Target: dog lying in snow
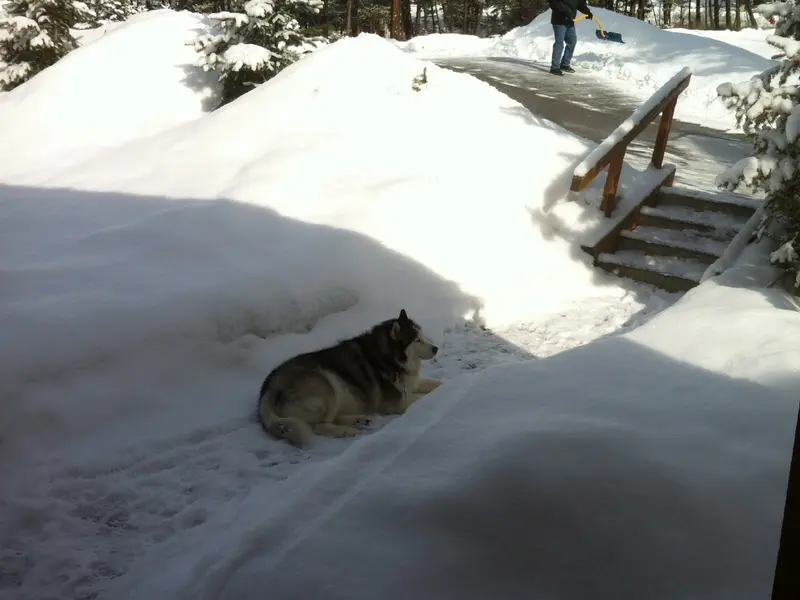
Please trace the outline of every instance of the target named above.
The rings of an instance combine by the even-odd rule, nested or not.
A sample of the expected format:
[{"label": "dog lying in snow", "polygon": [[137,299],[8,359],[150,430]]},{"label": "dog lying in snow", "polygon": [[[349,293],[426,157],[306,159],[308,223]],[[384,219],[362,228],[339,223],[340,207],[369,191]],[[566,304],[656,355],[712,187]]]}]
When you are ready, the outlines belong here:
[{"label": "dog lying in snow", "polygon": [[258,417],[264,429],[274,437],[287,439],[293,445],[304,448],[313,445],[314,434],[336,437],[358,436],[361,428],[369,426],[371,414],[403,414],[412,403],[441,385],[440,381],[419,377],[422,361],[433,358],[439,349],[425,337],[420,326],[408,317],[404,308],[397,318],[383,321],[364,333],[326,348],[296,356],[279,365],[266,377],[261,386],[258,405]]}]

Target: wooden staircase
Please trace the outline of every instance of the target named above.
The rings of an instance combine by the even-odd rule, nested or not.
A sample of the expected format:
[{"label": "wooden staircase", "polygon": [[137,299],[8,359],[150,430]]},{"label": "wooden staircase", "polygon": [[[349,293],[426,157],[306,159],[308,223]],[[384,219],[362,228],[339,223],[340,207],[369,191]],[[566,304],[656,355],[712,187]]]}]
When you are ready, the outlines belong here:
[{"label": "wooden staircase", "polygon": [[706,192],[674,187],[660,187],[642,203],[634,217],[628,220],[623,228],[613,233],[600,252],[595,252],[595,265],[613,274],[656,286],[671,292],[687,291],[697,285],[708,267],[723,255],[730,242],[759,206],[757,201],[741,195]]},{"label": "wooden staircase", "polygon": [[[573,172],[571,191],[583,191],[603,171],[608,169],[600,208],[606,218],[605,223],[582,244],[582,249],[593,256],[595,266],[619,276],[630,278],[674,292],[686,291],[698,285],[709,266],[722,257],[731,241],[754,214],[761,202],[743,195],[723,192],[708,192],[674,187],[675,166],[663,164],[674,111],[680,94],[688,87],[692,72],[686,68],[677,73],[582,161]],[[627,197],[619,200],[617,192],[627,147],[661,113],[661,118],[646,183]]]}]

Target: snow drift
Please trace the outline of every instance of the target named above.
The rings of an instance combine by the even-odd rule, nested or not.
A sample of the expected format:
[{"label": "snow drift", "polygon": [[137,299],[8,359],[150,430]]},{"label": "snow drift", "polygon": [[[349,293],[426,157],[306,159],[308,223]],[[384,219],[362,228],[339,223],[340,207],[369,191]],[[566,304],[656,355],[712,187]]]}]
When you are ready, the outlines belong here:
[{"label": "snow drift", "polygon": [[267,482],[251,490],[250,499],[184,541],[216,540],[200,557],[181,552],[179,546],[142,562],[112,588],[115,597],[131,600],[155,597],[244,600],[261,597],[268,586],[272,598],[283,600],[321,595],[331,599],[532,597],[571,600],[622,598],[744,600],[770,595],[797,410],[800,317],[791,298],[776,290],[739,288],[751,276],[731,272],[688,293],[678,304],[629,334],[611,337],[546,359],[493,368],[441,387],[375,436],[356,441],[343,455],[309,468],[277,489]]},{"label": "snow drift", "polygon": [[105,34],[98,36],[16,89],[0,96],[0,128],[4,145],[0,152],[0,181],[6,181],[31,169],[39,178],[54,165],[66,165],[87,158],[97,151],[141,137],[146,137],[203,115],[213,104],[213,97],[216,92],[216,75],[193,66],[197,53],[185,44],[204,32],[207,26],[205,17],[191,13],[159,10],[135,15],[123,24],[99,28]]},{"label": "snow drift", "polygon": [[[561,200],[568,188],[572,169],[589,145],[551,123],[534,118],[523,108],[485,83],[414,60],[374,35],[339,41],[306,57],[266,84],[216,112],[148,138],[140,138],[64,168],[56,162],[28,172],[29,186],[3,186],[0,219],[4,247],[0,261],[4,283],[0,308],[0,374],[9,391],[3,401],[23,421],[36,404],[27,401],[30,381],[54,381],[79,369],[130,358],[131,353],[178,352],[176,343],[191,357],[248,335],[266,336],[305,329],[327,315],[359,305],[360,316],[336,333],[346,336],[403,308],[435,332],[477,313],[491,325],[557,310],[587,296],[623,296],[626,292],[593,271],[589,259],[568,241],[534,222],[532,215]],[[427,85],[415,92],[413,83],[427,65]],[[91,401],[93,416],[103,400]],[[45,397],[43,411],[54,409]]]},{"label": "snow drift", "polygon": [[[720,40],[661,29],[633,18],[593,6],[592,11],[606,30],[622,33],[625,44],[597,40],[595,34],[596,22],[583,19],[576,24],[578,39],[573,62],[577,66],[613,80],[617,86],[644,100],[684,67],[689,66],[694,71],[691,85],[682,95],[674,115],[681,120],[724,129],[735,128],[735,119],[717,98],[716,88],[721,82],[745,80],[771,66],[775,62]],[[425,57],[444,56],[508,56],[537,61],[549,66],[552,50],[553,36],[549,9],[535,18],[530,24],[513,29],[498,39],[479,40],[473,36],[423,36],[406,42],[402,49]]]},{"label": "snow drift", "polygon": [[[267,437],[251,419],[259,382],[277,361],[353,333],[403,306],[426,326],[443,328],[476,311],[493,323],[534,317],[517,329],[552,347],[588,324],[584,317],[649,293],[598,277],[558,227],[577,231],[598,214],[575,203],[558,205],[588,144],[532,115],[486,84],[415,60],[373,35],[334,43],[297,63],[271,82],[218,111],[89,155],[77,146],[74,165],[56,155],[25,165],[13,179],[0,177],[0,465],[4,476],[0,507],[0,584],[9,598],[167,598],[244,597],[267,588],[274,598],[510,595],[572,598],[762,596],[770,574],[797,390],[797,314],[787,298],[773,290],[736,290],[747,277],[706,282],[668,315],[633,333],[539,362],[490,331],[448,333],[435,372],[447,383],[409,413],[354,441],[325,439],[309,454]],[[631,324],[602,311],[602,323],[578,336],[587,339]],[[473,376],[490,355],[527,363]],[[127,29],[127,24],[88,45],[85,52]],[[13,158],[14,147],[0,149],[0,159]],[[548,210],[560,217],[547,227]]]},{"label": "snow drift", "polygon": [[708,30],[673,28],[666,30],[672,33],[696,36],[716,40],[742,49],[767,59],[771,59],[777,52],[776,48],[770,45],[766,41],[767,36],[774,34],[774,27],[763,29],[749,27],[738,31],[732,30]]}]

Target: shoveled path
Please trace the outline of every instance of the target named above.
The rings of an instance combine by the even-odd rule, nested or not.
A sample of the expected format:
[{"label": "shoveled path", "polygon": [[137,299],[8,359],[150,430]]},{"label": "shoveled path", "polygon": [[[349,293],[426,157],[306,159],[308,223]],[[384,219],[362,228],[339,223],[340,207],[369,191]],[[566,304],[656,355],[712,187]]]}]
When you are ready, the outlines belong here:
[{"label": "shoveled path", "polygon": [[[576,73],[559,76],[550,75],[548,66],[532,61],[506,57],[446,58],[432,60],[438,65],[452,70],[467,73],[489,84],[526,107],[535,116],[545,118],[584,138],[599,143],[640,106],[641,101],[622,92],[596,74],[576,68]],[[675,120],[672,126],[665,160],[677,166],[676,185],[713,189],[713,177],[727,166],[750,154],[751,146],[744,136],[730,134],[698,125]],[[626,160],[640,169],[649,163],[657,131],[657,118],[629,148]]]}]

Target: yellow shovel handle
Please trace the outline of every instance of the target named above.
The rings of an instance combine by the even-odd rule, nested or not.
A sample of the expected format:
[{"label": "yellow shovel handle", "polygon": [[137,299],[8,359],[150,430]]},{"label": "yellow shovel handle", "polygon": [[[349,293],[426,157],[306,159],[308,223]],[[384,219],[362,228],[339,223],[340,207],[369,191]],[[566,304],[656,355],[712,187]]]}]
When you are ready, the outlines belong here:
[{"label": "yellow shovel handle", "polygon": [[[605,33],[601,24],[597,17],[593,16],[593,19],[598,25],[602,35],[605,37]],[[581,15],[574,19],[574,22],[578,22],[582,19],[587,17],[587,15]]]}]

